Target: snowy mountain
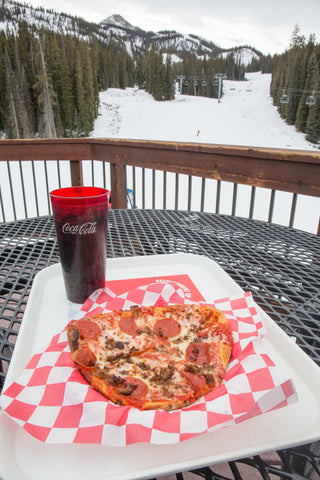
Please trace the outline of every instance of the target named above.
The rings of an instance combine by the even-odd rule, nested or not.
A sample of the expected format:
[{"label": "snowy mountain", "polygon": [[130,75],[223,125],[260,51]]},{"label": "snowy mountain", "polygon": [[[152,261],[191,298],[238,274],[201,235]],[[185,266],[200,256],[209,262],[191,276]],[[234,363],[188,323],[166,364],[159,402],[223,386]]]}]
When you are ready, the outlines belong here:
[{"label": "snowy mountain", "polygon": [[113,14],[100,22],[101,27],[102,26],[109,27],[113,27],[122,29],[137,30],[141,30],[138,28],[133,26],[120,15],[118,14]]},{"label": "snowy mountain", "polygon": [[51,10],[46,10],[42,7],[36,8],[26,4],[19,3],[12,1],[4,1],[0,8],[0,29],[15,33],[18,30],[20,22],[26,22],[31,27],[37,30],[42,28],[67,34],[72,32],[76,33],[77,31],[76,25],[72,21],[72,17],[69,16],[62,13],[58,14]]},{"label": "snowy mountain", "polygon": [[228,55],[232,54],[236,62],[241,64],[245,66],[249,65],[254,59],[257,60],[259,59],[259,54],[251,48],[249,47],[240,47],[238,48],[230,51],[225,51],[220,54],[222,58],[226,58]]},{"label": "snowy mountain", "polygon": [[177,54],[186,53],[196,54],[200,56],[216,53],[223,50],[213,43],[192,34],[187,35],[181,34],[173,30],[167,30],[156,32],[145,31],[138,27],[133,26],[120,15],[114,14],[100,22],[99,25],[107,35],[112,35],[113,38],[117,38],[124,41],[126,44],[130,44],[129,52],[137,50],[145,49],[152,43],[166,51],[171,50]]},{"label": "snowy mountain", "polygon": [[35,8],[25,3],[19,3],[12,0],[2,0],[0,8],[0,29],[13,32],[17,31],[19,27],[19,22],[25,22],[35,30],[45,29],[64,34],[74,35],[87,40],[93,35],[103,42],[116,41],[125,45],[130,56],[136,52],[144,52],[153,43],[165,52],[169,51],[182,59],[185,54],[193,54],[205,58],[212,55],[216,56],[220,54],[226,56],[231,52],[239,62],[246,65],[250,63],[249,59],[258,57],[262,55],[252,47],[240,47],[230,50],[226,50],[207,40],[193,34],[185,35],[175,31],[167,30],[156,32],[147,31],[132,25],[119,14],[114,14],[103,20],[98,24],[90,22],[78,17],[45,9],[41,7]]}]

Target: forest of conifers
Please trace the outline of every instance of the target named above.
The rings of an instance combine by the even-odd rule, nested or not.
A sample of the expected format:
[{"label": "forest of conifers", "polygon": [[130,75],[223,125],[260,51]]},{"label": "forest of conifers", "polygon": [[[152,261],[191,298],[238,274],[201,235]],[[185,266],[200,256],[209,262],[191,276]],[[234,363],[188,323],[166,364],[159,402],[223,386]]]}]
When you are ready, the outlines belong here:
[{"label": "forest of conifers", "polygon": [[91,130],[98,111],[99,91],[111,87],[124,87],[134,84],[135,78],[134,64],[126,51],[117,44],[106,46],[100,45],[93,36],[90,43],[73,36],[68,36],[46,31],[34,33],[24,22],[16,35],[0,32],[0,83],[2,87],[0,93],[0,128],[8,138],[61,137],[86,136]]},{"label": "forest of conifers", "polygon": [[[179,75],[183,75],[182,89],[185,94],[217,97],[218,89],[216,75],[223,72],[228,78],[241,80],[245,79],[245,71],[272,72],[271,95],[283,118],[298,129],[307,134],[307,139],[315,143],[320,143],[320,47],[311,36],[308,42],[296,32],[289,48],[283,55],[261,56],[259,60],[255,60],[246,68],[234,59],[232,52],[225,58],[215,55],[205,59],[184,52],[183,62],[172,64],[170,53],[163,60],[163,52],[152,43],[147,51],[129,55],[124,45],[117,41],[101,42],[93,34],[86,41],[75,36],[60,34],[45,30],[35,32],[27,23],[20,23],[17,33],[0,32],[0,130],[4,138],[72,137],[89,135],[98,112],[99,92],[110,87],[121,88],[137,86],[146,89],[157,100],[169,100],[174,98],[175,84]],[[310,97],[316,101],[309,104]]]},{"label": "forest of conifers", "polygon": [[275,105],[277,105],[281,115],[290,125],[295,125],[298,130],[306,133],[306,139],[311,142],[316,143],[320,143],[320,45],[316,43],[313,34],[306,42],[305,37],[299,34],[299,29],[296,25],[293,34],[290,48],[283,54],[274,56],[273,61],[271,89],[271,93]]}]

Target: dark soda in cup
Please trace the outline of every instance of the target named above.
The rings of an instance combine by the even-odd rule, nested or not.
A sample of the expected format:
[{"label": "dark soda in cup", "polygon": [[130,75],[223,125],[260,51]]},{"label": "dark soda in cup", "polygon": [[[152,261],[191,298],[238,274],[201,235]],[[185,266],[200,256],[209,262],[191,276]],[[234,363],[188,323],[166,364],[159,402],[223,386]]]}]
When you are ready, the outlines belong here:
[{"label": "dark soda in cup", "polygon": [[82,303],[96,290],[105,286],[106,249],[108,202],[109,192],[103,188],[81,186],[56,189],[50,193],[62,269],[67,297],[71,302]]}]

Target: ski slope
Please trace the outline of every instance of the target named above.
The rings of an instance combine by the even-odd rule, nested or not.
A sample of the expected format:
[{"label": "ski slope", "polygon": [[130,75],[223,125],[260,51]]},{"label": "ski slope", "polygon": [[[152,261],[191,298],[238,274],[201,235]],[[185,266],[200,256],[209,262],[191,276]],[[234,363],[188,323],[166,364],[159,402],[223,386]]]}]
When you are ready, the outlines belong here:
[{"label": "ski slope", "polygon": [[271,74],[263,74],[259,72],[247,74],[247,81],[235,81],[223,80],[223,96],[220,104],[214,99],[176,94],[175,100],[162,102],[155,101],[152,96],[144,91],[133,88],[128,88],[124,90],[116,89],[110,89],[100,93],[100,109],[91,136],[136,139],[208,143],[315,150],[315,146],[305,140],[305,134],[296,131],[295,127],[287,125],[281,117],[272,102],[270,91]]}]

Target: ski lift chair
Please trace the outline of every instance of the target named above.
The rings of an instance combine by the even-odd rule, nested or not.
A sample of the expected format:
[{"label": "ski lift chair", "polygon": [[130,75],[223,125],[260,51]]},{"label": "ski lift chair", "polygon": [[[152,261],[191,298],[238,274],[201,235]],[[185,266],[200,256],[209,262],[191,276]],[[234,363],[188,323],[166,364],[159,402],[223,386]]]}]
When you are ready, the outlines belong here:
[{"label": "ski lift chair", "polygon": [[285,93],[284,89],[281,97],[280,100],[281,105],[282,104],[288,104],[289,102],[289,96],[286,94]]},{"label": "ski lift chair", "polygon": [[306,100],[306,105],[311,106],[316,104],[316,99],[314,95],[314,91],[313,94],[307,97]]}]

